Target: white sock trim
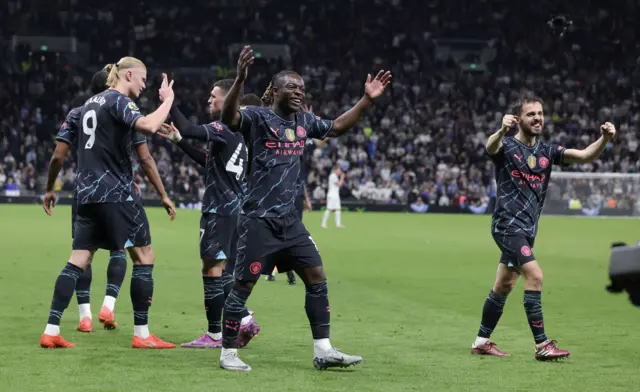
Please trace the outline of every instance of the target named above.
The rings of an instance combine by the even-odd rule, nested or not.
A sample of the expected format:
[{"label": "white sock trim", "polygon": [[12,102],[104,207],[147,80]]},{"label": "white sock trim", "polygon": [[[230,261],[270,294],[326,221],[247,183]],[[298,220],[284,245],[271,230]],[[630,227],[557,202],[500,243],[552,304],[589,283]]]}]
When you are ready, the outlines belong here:
[{"label": "white sock trim", "polygon": [[145,339],[149,337],[150,335],[148,325],[134,325],[134,336],[141,337],[139,338]]},{"label": "white sock trim", "polygon": [[90,306],[89,302],[84,304],[79,304],[78,306],[79,310],[79,314],[80,320],[81,320],[86,317],[92,319],[92,315]]},{"label": "white sock trim", "polygon": [[47,324],[45,329],[44,334],[52,336],[56,336],[60,335],[60,326],[58,325]]},{"label": "white sock trim", "polygon": [[102,307],[103,306],[107,306],[106,307],[113,312],[115,307],[116,298],[111,296],[105,296]]}]

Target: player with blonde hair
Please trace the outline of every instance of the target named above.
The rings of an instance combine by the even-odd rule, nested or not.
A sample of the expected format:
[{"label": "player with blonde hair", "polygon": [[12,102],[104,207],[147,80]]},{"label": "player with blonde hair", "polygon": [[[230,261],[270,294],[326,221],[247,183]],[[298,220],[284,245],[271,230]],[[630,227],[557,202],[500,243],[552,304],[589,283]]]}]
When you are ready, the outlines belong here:
[{"label": "player with blonde hair", "polygon": [[174,348],[174,344],[163,341],[150,333],[148,326],[148,313],[153,293],[153,281],[152,274],[155,258],[152,248],[148,219],[134,189],[131,157],[131,141],[135,131],[150,136],[160,129],[168,116],[174,100],[172,84],[163,73],[159,93],[163,102],[157,110],[144,117],[134,102],[146,87],[147,69],[141,61],[132,57],[124,57],[117,63],[107,66],[109,89],[90,98],[84,103],[80,115],[82,132],[78,132],[78,146],[76,190],[78,206],[71,257],[58,277],[55,286],[48,322],[39,344],[45,348],[60,348],[75,347],[60,336],[60,320],[72,297],[76,281],[91,262],[94,254],[99,249],[113,250],[127,249],[134,264],[131,281],[131,295],[134,317],[134,336],[132,342],[133,348]]}]

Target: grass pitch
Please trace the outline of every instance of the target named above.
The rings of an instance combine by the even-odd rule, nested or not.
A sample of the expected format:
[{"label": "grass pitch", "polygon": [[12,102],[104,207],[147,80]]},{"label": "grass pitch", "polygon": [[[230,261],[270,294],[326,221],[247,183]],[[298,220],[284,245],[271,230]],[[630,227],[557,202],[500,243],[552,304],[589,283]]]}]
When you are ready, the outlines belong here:
[{"label": "grass pitch", "polygon": [[[135,350],[130,348],[133,324],[129,292],[130,266],[115,310],[120,327],[114,331],[100,330],[97,315],[104,293],[108,252],[99,251],[93,266],[92,305],[95,332],[86,335],[75,331],[78,315],[75,297],[62,320],[62,334],[79,347],[67,350],[43,350],[38,343],[46,322],[54,281],[70,254],[70,208],[57,206],[52,217],[46,217],[39,206],[1,205],[0,303],[2,332],[0,336],[0,377],[3,391],[308,391],[577,391],[640,391],[640,333],[640,310],[633,308],[625,297],[606,294],[609,247],[612,241],[634,242],[640,238],[640,220],[590,219],[542,217],[535,252],[545,274],[543,301],[547,334],[573,353],[570,359],[559,363],[539,363],[534,360],[534,346],[522,305],[522,282],[515,288],[492,340],[513,356],[509,358],[481,358],[470,355],[470,346],[477,332],[483,302],[493,283],[499,253],[489,233],[489,216],[343,213],[344,230],[320,228],[320,212],[305,215],[305,222],[322,254],[329,281],[333,344],[347,352],[364,356],[363,364],[347,370],[319,372],[313,368],[311,336],[304,310],[304,286],[288,286],[282,274],[275,283],[260,281],[248,302],[263,330],[240,355],[254,368],[250,374],[227,372],[218,368],[219,350]],[[206,329],[198,248],[199,212],[179,210],[177,220],[170,223],[163,210],[150,208],[148,212],[157,259],[154,272],[155,290],[150,316],[151,332],[178,345],[199,336]]]}]

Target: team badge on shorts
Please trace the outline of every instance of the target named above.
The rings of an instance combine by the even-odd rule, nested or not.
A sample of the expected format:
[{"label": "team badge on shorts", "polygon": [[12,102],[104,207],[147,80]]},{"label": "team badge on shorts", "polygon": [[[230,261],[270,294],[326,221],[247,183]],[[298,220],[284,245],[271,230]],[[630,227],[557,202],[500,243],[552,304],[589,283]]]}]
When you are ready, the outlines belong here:
[{"label": "team badge on shorts", "polygon": [[527,159],[527,163],[530,169],[534,169],[536,166],[537,161],[535,156],[534,155],[530,155]]},{"label": "team badge on shorts", "polygon": [[545,168],[549,165],[549,161],[548,158],[544,157],[542,157],[541,159],[540,157],[539,163],[540,167],[544,169]]},{"label": "team badge on shorts", "polygon": [[530,247],[526,245],[525,245],[521,247],[521,254],[526,257],[532,256],[531,255],[532,253]]},{"label": "team badge on shorts", "polygon": [[260,262],[253,262],[250,266],[250,272],[255,275],[260,273],[262,269],[262,266]]},{"label": "team badge on shorts", "polygon": [[285,130],[285,134],[286,138],[290,141],[294,141],[296,137],[295,134],[294,130],[290,128],[286,128]]}]

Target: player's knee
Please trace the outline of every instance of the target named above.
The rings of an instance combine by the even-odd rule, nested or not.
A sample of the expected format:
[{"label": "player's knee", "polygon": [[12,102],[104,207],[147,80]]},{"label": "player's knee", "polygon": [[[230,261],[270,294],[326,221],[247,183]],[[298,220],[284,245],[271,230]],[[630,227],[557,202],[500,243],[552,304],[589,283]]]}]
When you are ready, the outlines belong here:
[{"label": "player's knee", "polygon": [[303,269],[299,274],[302,278],[306,286],[311,285],[319,283],[326,281],[326,276],[322,266],[317,266],[319,267],[307,268]]},{"label": "player's knee", "polygon": [[204,259],[202,265],[202,275],[212,277],[221,277],[225,269],[226,260],[212,260]]},{"label": "player's knee", "polygon": [[73,250],[70,258],[68,262],[84,270],[86,270],[92,261],[95,250],[91,251],[87,250]]},{"label": "player's knee", "polygon": [[233,289],[239,291],[249,294],[252,292],[253,287],[254,287],[256,282],[254,281],[242,280],[236,280],[234,283]]},{"label": "player's knee", "polygon": [[151,265],[155,263],[155,254],[151,246],[146,246],[142,247],[137,247],[129,248],[129,252],[133,263],[143,265]]},{"label": "player's knee", "polygon": [[497,295],[502,296],[506,296],[511,293],[511,292],[515,286],[517,280],[509,279],[507,280],[500,280],[496,281],[494,285],[493,290]]},{"label": "player's knee", "polygon": [[541,290],[543,282],[543,274],[541,270],[537,270],[527,274],[525,277],[525,281],[527,288],[531,289],[540,290]]}]

